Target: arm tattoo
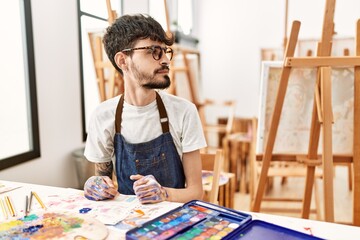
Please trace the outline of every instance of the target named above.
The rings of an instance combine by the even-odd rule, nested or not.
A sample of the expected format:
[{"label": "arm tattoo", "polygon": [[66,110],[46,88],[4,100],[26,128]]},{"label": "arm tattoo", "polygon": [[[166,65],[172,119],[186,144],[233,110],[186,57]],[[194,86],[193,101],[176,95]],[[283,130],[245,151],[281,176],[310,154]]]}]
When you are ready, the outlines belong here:
[{"label": "arm tattoo", "polygon": [[96,163],[95,166],[95,175],[100,176],[106,176],[110,177],[111,180],[112,178],[113,168],[113,164],[110,160],[110,162],[100,163]]}]

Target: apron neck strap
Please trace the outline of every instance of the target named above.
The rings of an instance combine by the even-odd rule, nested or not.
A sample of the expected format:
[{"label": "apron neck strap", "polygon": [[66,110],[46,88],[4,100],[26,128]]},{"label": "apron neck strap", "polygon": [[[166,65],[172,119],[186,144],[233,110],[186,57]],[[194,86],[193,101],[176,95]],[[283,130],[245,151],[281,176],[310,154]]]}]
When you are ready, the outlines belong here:
[{"label": "apron neck strap", "polygon": [[[160,121],[163,133],[165,133],[169,132],[169,123],[165,107],[161,98],[157,91],[156,93],[156,97],[157,105],[160,117]],[[115,117],[115,127],[116,133],[121,133],[121,129],[122,115],[124,100],[124,94],[122,94],[120,98],[119,102],[117,106]]]},{"label": "apron neck strap", "polygon": [[165,133],[169,132],[169,123],[167,113],[163,102],[158,92],[156,92],[156,97],[157,105],[160,117],[160,121],[163,133]]}]

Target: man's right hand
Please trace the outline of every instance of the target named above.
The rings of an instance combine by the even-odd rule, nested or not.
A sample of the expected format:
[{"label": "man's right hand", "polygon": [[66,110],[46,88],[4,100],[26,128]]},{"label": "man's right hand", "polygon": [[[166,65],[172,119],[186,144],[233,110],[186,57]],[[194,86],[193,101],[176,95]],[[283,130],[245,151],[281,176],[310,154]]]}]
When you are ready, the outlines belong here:
[{"label": "man's right hand", "polygon": [[107,176],[93,176],[88,179],[84,185],[84,194],[87,199],[92,200],[98,201],[100,200],[113,199],[118,193],[111,179]]}]

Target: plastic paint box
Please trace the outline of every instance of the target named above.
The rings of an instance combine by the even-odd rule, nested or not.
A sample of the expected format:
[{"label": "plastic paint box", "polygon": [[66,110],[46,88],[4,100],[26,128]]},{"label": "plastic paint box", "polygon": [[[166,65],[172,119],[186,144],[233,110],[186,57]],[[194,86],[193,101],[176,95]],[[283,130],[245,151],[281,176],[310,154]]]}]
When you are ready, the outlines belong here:
[{"label": "plastic paint box", "polygon": [[251,215],[198,200],[194,200],[187,203],[143,224],[143,225],[130,230],[126,234],[126,239],[131,240],[139,239],[140,240],[145,240],[149,239],[156,240],[172,239],[183,240],[192,239],[196,240],[205,239],[225,239],[258,240],[256,239],[279,240],[283,239],[290,240],[322,239],[300,232],[296,231],[260,220],[252,220]]}]

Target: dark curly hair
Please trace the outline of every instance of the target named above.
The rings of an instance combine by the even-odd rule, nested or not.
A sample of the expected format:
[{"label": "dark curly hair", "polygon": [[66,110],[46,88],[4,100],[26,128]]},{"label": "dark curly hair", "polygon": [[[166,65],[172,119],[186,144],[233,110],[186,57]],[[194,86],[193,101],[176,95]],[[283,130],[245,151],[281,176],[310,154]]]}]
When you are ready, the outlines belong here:
[{"label": "dark curly hair", "polygon": [[174,42],[174,36],[168,37],[160,24],[153,18],[148,15],[138,14],[136,15],[124,15],[118,18],[112,25],[108,27],[104,36],[103,41],[106,53],[109,59],[115,68],[122,74],[122,70],[117,66],[114,60],[114,57],[118,51],[119,52],[127,48],[131,48],[135,45],[137,40],[145,39],[149,38],[154,41],[158,41],[164,43],[168,46],[171,46]]}]

